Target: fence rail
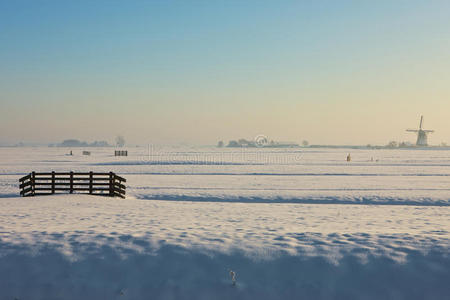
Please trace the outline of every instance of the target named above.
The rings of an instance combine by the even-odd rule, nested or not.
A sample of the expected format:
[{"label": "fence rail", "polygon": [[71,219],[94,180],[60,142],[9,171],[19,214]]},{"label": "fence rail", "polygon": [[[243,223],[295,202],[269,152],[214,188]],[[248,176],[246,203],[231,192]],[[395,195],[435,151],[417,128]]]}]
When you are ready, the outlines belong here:
[{"label": "fence rail", "polygon": [[126,150],[115,150],[115,156],[128,156],[128,151]]},{"label": "fence rail", "polygon": [[82,173],[70,172],[53,172],[41,173],[33,172],[19,179],[20,185],[20,195],[26,197],[40,195],[50,195],[54,194],[58,191],[67,191],[71,194],[75,192],[87,192],[88,194],[110,196],[112,197],[117,196],[125,199],[126,186],[122,183],[126,183],[126,179],[112,172],[106,173],[101,173],[87,172]]}]

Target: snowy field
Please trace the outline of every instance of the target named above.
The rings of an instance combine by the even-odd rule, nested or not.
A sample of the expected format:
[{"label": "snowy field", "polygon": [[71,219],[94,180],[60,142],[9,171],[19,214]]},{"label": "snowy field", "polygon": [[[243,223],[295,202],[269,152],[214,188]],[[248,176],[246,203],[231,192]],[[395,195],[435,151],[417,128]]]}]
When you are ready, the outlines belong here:
[{"label": "snowy field", "polygon": [[[150,147],[128,149],[129,157],[114,157],[112,148],[73,149],[74,156],[69,156],[70,148],[0,148],[0,299],[450,299],[450,154],[449,150],[246,149]],[[31,171],[113,171],[127,179],[127,200],[84,195],[63,195],[29,198],[18,198],[18,179]],[[237,272],[237,285],[232,286],[229,270]],[[91,150],[91,156],[81,156],[81,150]],[[353,157],[349,164],[345,159],[348,153]]]}]

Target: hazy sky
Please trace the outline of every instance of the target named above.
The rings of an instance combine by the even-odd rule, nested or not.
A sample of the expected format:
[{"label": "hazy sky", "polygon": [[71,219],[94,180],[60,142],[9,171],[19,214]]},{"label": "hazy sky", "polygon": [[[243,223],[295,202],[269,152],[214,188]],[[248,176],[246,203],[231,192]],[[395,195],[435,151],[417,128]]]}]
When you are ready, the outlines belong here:
[{"label": "hazy sky", "polygon": [[117,134],[123,134],[129,143],[175,143],[214,144],[220,139],[251,138],[258,134],[264,134],[276,140],[301,142],[304,138],[315,144],[386,144],[389,140],[415,141],[415,136],[404,129],[417,127],[420,115],[425,115],[425,126],[436,131],[430,138],[430,143],[450,142],[450,1],[243,1],[79,1],[0,0],[0,144],[23,141],[58,142],[68,137],[88,140],[103,139],[112,142]]}]

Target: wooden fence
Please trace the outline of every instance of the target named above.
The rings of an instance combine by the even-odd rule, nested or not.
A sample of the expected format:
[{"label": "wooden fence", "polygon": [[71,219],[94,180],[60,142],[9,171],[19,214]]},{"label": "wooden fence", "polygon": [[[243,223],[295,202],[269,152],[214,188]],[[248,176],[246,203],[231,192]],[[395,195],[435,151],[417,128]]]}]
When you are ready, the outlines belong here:
[{"label": "wooden fence", "polygon": [[117,196],[125,199],[125,194],[126,186],[122,183],[126,183],[126,179],[117,175],[113,172],[105,173],[96,173],[92,172],[84,173],[77,173],[73,172],[61,173],[52,172],[46,173],[39,173],[33,172],[19,179],[20,185],[20,195],[25,197],[39,195],[51,195],[61,191],[65,191],[70,193],[79,192],[83,192],[88,194],[110,196],[112,197]]}]

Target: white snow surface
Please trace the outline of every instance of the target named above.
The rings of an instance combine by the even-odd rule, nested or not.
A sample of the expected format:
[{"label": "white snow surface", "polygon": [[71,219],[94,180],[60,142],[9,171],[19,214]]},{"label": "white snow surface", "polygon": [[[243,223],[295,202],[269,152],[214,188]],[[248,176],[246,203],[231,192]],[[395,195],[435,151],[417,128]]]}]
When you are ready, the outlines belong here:
[{"label": "white snow surface", "polygon": [[[112,148],[90,148],[91,156],[81,156],[81,149],[73,149],[74,156],[65,155],[71,150],[63,148],[0,148],[0,299],[316,299],[448,299],[450,292],[450,152],[442,150],[269,149],[232,149],[173,147],[129,148],[129,157],[114,157]],[[24,198],[18,197],[18,179],[30,171],[113,171],[127,179],[127,199],[83,195],[60,195]],[[237,286],[231,284],[230,269],[237,273]],[[345,162],[347,153],[352,153],[352,162]]]},{"label": "white snow surface", "polygon": [[[152,146],[147,148],[130,148],[128,157],[113,157],[113,148],[100,148],[90,149],[92,156],[81,156],[82,149],[72,149],[74,156],[67,155],[71,149],[61,148],[0,148],[1,161],[0,168],[1,183],[0,190],[0,197],[10,197],[18,194],[17,184],[19,175],[24,175],[32,171],[113,171],[127,178],[127,196],[141,199],[209,201],[272,202],[319,203],[358,203],[436,205],[450,205],[450,150],[366,150],[344,149],[271,149],[250,148],[244,149],[215,148],[165,147]],[[351,153],[352,159],[351,163],[346,162],[347,153]]]}]

